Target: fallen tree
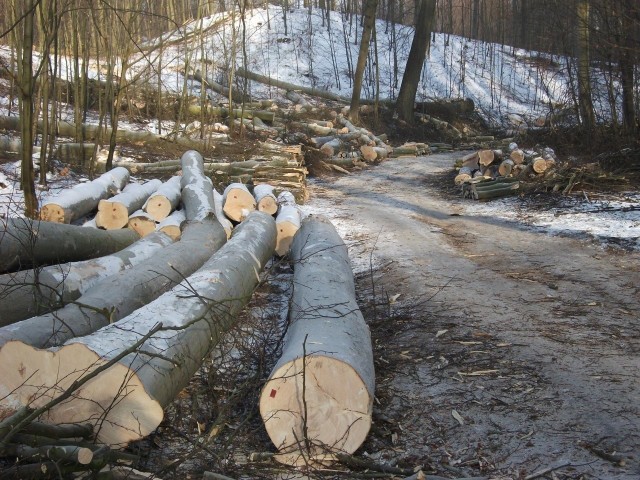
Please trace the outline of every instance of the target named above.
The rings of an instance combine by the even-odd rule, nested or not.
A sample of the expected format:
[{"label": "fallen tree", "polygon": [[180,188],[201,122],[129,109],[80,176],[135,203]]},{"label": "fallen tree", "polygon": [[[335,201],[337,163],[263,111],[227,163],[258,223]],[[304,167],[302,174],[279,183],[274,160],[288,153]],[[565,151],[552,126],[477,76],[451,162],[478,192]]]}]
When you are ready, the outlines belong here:
[{"label": "fallen tree", "polygon": [[284,342],[282,354],[263,389],[260,398],[260,411],[268,434],[279,451],[285,454],[283,461],[305,461],[328,452],[354,452],[363,442],[370,428],[374,393],[374,369],[370,333],[356,302],[354,281],[346,246],[331,223],[324,218],[308,217],[304,221],[293,242],[290,254],[294,267],[294,288],[289,315],[290,324]]},{"label": "fallen tree", "polygon": [[156,254],[158,250],[170,244],[173,240],[165,234],[159,233],[139,240],[127,247],[111,255],[83,261],[50,266],[39,269],[32,269],[0,275],[0,327],[59,307],[61,303],[67,303],[78,298],[92,286],[108,277],[133,266]]},{"label": "fallen tree", "polygon": [[[0,380],[1,411],[16,410],[20,405],[39,406],[68,389],[74,382],[89,374],[144,337],[144,333],[156,330],[159,323],[164,327],[152,335],[139,350],[121,359],[113,366],[82,385],[82,392],[51,408],[46,415],[46,422],[55,424],[88,423],[96,425],[96,441],[117,447],[144,437],[153,431],[163,419],[163,408],[171,402],[200,366],[202,359],[233,324],[237,314],[250,298],[259,280],[258,274],[272,255],[275,243],[275,226],[273,218],[261,212],[255,212],[236,230],[228,243],[208,260],[203,267],[169,292],[115,325],[110,325],[92,335],[76,339],[57,350],[38,350],[21,342],[9,342],[0,349],[0,360],[6,373]],[[21,379],[24,374],[31,380],[27,384]]]},{"label": "fallen tree", "polygon": [[125,168],[117,167],[90,182],[81,183],[70,189],[65,189],[57,195],[49,197],[42,202],[40,213],[40,219],[47,221],[61,223],[70,223],[74,220],[81,218],[96,209],[100,200],[106,199],[116,194],[125,187],[129,181],[129,173]]},{"label": "fallen tree", "polygon": [[149,197],[142,208],[146,212],[156,221],[162,221],[172,213],[179,205],[181,197],[181,178],[178,176],[174,176],[165,182],[153,193]]},{"label": "fallen tree", "polygon": [[161,180],[157,179],[153,179],[143,184],[131,183],[120,193],[109,199],[100,200],[97,213],[95,218],[97,226],[107,230],[120,229],[126,226],[130,215],[141,208],[145,203],[151,194],[157,191],[162,184]]},{"label": "fallen tree", "polygon": [[135,232],[128,230],[107,231],[70,225],[39,221],[20,218],[10,218],[0,234],[0,273],[29,268],[34,266],[56,264],[89,259],[111,254],[126,247],[140,238]]}]

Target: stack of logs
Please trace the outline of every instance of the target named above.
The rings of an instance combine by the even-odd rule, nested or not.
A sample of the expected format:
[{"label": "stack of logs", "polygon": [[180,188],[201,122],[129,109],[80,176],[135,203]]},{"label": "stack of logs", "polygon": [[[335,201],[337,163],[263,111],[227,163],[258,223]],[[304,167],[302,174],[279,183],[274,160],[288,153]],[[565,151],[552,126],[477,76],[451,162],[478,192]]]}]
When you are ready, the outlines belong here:
[{"label": "stack of logs", "polygon": [[[512,193],[520,187],[516,179],[526,179],[532,176],[542,175],[550,171],[556,166],[557,158],[552,148],[544,148],[539,151],[520,149],[516,143],[512,142],[508,148],[508,154],[501,150],[483,149],[473,152],[461,158],[456,162],[457,174],[454,179],[455,185],[462,186],[463,196],[478,200],[494,198]],[[490,192],[484,192],[487,188]]]},{"label": "stack of logs", "polygon": [[[231,184],[224,191],[221,213],[211,181],[205,174],[203,157],[193,150],[181,156],[182,175],[162,184],[155,182],[124,188],[129,173],[122,167],[69,191],[67,200],[49,204],[48,215],[63,222],[79,219],[94,204],[113,230],[101,230],[62,223],[11,219],[0,234],[0,287],[4,299],[0,306],[0,319],[6,320],[16,298],[25,296],[43,304],[49,291],[64,304],[50,303],[39,316],[10,319],[0,332],[0,455],[20,460],[0,472],[0,478],[61,477],[76,472],[97,472],[107,465],[135,462],[136,457],[112,451],[150,434],[163,421],[164,409],[190,381],[203,360],[234,323],[260,279],[260,273],[278,247],[291,248],[295,285],[282,355],[263,390],[259,404],[267,432],[281,453],[277,459],[286,463],[304,463],[358,450],[371,426],[375,375],[369,330],[357,306],[354,283],[346,246],[328,220],[312,216],[302,219],[292,193],[284,190],[275,198],[273,186],[257,185],[251,195],[244,184]],[[185,222],[179,242],[155,230],[142,240],[132,229],[118,228],[120,211],[143,210],[150,216],[167,214],[173,207],[172,192],[178,191]],[[222,227],[222,214],[239,223],[229,240]],[[28,266],[39,266],[37,277],[29,277]],[[290,233],[285,245],[279,245],[282,230]],[[285,225],[292,221],[299,235]],[[159,191],[171,197],[161,201]],[[115,201],[121,195],[127,204]],[[289,415],[273,415],[284,410]]]}]

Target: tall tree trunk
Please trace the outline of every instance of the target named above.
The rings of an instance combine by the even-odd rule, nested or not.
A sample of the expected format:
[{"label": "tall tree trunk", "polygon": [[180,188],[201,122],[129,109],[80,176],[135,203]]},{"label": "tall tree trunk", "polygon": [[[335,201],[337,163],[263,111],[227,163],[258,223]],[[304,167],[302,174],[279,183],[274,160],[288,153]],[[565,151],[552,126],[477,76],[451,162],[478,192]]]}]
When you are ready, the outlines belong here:
[{"label": "tall tree trunk", "polygon": [[366,62],[368,55],[370,41],[372,34],[378,2],[378,0],[366,0],[364,7],[364,21],[358,59],[355,72],[350,111],[350,118],[353,123],[358,122],[359,118],[359,114],[360,98]]},{"label": "tall tree trunk", "polygon": [[25,202],[25,215],[30,218],[36,218],[38,203],[35,190],[33,160],[32,161],[34,132],[33,123],[33,96],[34,82],[32,68],[32,56],[34,36],[34,13],[36,0],[25,0],[24,5],[24,14],[22,36],[22,55],[19,74],[20,96],[21,138],[22,142],[21,157],[21,187],[23,191]]},{"label": "tall tree trunk", "polygon": [[[637,135],[638,131],[637,115],[635,107],[634,72],[633,48],[634,48],[632,36],[633,28],[633,9],[630,2],[625,2],[625,7],[622,12],[622,32],[628,32],[621,36],[623,44],[619,47],[621,52],[620,55],[619,64],[621,75],[622,98],[623,127],[628,134]],[[639,13],[638,7],[636,7],[636,17]]]},{"label": "tall tree trunk", "polygon": [[588,130],[593,129],[595,122],[595,118],[591,92],[590,67],[590,34],[589,30],[590,8],[590,0],[579,0],[576,6],[577,10],[577,40],[578,62],[578,99],[581,121],[584,128]]},{"label": "tall tree trunk", "polygon": [[410,124],[414,123],[414,104],[421,72],[424,64],[425,57],[430,45],[431,32],[435,22],[435,12],[436,0],[421,0],[416,18],[416,23],[415,32],[402,81],[396,104],[396,111],[401,119]]}]

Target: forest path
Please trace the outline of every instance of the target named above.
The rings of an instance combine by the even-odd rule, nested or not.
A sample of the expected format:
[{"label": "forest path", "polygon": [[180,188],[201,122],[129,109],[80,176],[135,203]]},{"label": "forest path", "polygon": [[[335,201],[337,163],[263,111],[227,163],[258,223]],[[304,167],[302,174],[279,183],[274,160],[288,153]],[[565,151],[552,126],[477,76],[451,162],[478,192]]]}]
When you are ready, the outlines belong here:
[{"label": "forest path", "polygon": [[[492,472],[518,478],[548,467],[567,465],[555,471],[559,478],[640,479],[640,254],[608,250],[585,240],[557,236],[487,216],[465,216],[470,200],[445,200],[426,180],[452,167],[454,155],[444,154],[426,157],[394,159],[359,173],[313,184],[310,208],[330,217],[349,244],[364,309],[372,327],[377,373],[374,433],[363,449],[386,461],[393,460],[462,476]],[[366,307],[373,283],[378,295],[384,290],[391,306]],[[378,266],[369,272],[370,262]]]}]

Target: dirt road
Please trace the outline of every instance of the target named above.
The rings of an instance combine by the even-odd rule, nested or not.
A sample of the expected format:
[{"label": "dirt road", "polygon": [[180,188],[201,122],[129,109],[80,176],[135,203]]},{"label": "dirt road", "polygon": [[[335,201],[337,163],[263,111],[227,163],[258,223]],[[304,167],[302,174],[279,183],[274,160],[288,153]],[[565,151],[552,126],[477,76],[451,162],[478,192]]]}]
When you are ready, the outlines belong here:
[{"label": "dirt road", "polygon": [[[609,251],[587,241],[555,236],[489,217],[465,216],[465,200],[447,200],[429,185],[429,177],[451,167],[452,156],[435,155],[423,158],[393,160],[366,171],[332,181],[320,181],[313,185],[311,210],[328,214],[349,244],[362,296],[361,302],[372,327],[377,367],[377,395],[373,433],[362,449],[381,461],[424,467],[428,471],[456,476],[489,475],[493,478],[521,478],[551,468],[556,478],[640,479],[640,254]],[[371,302],[373,289],[378,302]]]}]

